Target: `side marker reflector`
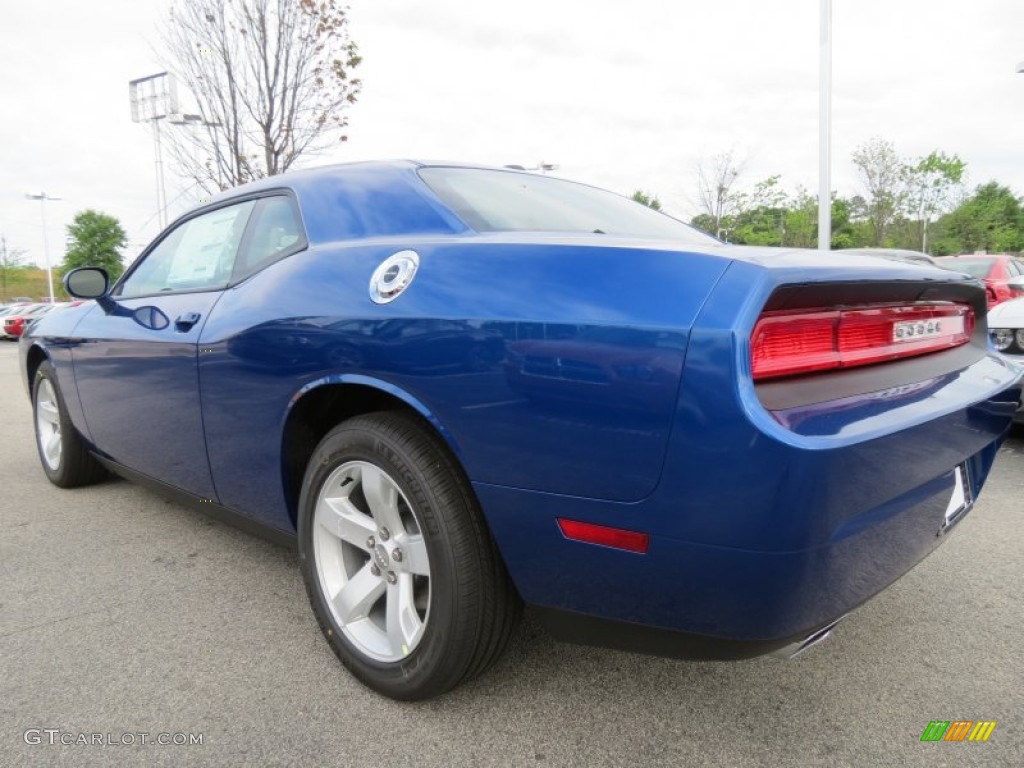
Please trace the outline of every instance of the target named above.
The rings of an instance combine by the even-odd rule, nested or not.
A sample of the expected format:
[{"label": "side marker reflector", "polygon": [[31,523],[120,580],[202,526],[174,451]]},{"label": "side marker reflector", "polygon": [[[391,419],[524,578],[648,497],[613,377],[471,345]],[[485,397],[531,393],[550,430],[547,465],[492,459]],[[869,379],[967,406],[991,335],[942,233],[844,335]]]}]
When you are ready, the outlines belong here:
[{"label": "side marker reflector", "polygon": [[646,553],[649,545],[649,534],[566,519],[558,518],[557,522],[562,533],[567,539],[605,546],[637,553]]}]

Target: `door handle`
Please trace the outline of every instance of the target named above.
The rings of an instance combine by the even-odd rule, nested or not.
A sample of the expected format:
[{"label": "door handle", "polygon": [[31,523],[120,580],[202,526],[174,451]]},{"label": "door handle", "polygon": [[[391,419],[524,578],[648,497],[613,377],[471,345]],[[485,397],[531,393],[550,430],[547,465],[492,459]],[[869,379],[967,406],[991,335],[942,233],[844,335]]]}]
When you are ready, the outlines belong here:
[{"label": "door handle", "polygon": [[200,313],[194,312],[186,312],[179,315],[174,322],[176,330],[180,332],[186,332],[192,328],[200,319],[201,317]]}]

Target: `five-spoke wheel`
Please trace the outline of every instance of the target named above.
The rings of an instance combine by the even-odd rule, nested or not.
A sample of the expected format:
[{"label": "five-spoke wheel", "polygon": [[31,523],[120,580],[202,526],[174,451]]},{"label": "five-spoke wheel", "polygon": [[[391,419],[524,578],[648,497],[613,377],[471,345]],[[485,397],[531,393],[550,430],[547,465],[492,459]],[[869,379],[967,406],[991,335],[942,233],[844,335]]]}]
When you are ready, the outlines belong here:
[{"label": "five-spoke wheel", "polygon": [[62,452],[62,436],[60,410],[54,388],[49,378],[40,378],[36,388],[35,399],[36,435],[40,456],[46,467],[53,471],[57,471],[60,467]]},{"label": "five-spoke wheel", "polygon": [[43,470],[51,482],[60,487],[69,488],[96,482],[105,476],[106,471],[90,453],[68,416],[57,380],[53,364],[47,359],[37,368],[33,382],[32,393],[36,442]]},{"label": "five-spoke wheel", "polygon": [[381,412],[352,418],[327,433],[313,453],[307,467],[299,504],[299,553],[308,594],[325,636],[343,663],[366,685],[393,698],[412,700],[435,696],[482,672],[502,653],[521,607],[467,480],[437,435],[415,416],[402,412]]},{"label": "five-spoke wheel", "polygon": [[409,655],[421,640],[430,612],[430,562],[420,525],[409,502],[393,478],[384,469],[364,461],[350,461],[333,470],[321,487],[315,506],[313,541],[321,589],[328,600],[333,617],[346,637],[368,657],[385,662],[399,661]]}]

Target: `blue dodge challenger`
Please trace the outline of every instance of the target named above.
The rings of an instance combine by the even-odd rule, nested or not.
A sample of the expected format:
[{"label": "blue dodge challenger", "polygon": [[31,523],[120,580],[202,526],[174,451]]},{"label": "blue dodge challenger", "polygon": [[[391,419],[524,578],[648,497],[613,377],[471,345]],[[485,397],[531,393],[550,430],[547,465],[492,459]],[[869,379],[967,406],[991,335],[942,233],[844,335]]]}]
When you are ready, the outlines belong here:
[{"label": "blue dodge challenger", "polygon": [[91,484],[112,471],[297,546],[312,608],[331,647],[357,679],[387,696],[410,700],[437,695],[482,672],[502,653],[524,602],[559,639],[673,656],[723,659],[800,652],[930,553],[973,506],[1020,400],[1020,372],[987,350],[985,289],[964,274],[867,256],[731,247],[623,197],[581,184],[509,170],[396,162],[348,164],[277,176],[227,192],[170,225],[112,286],[102,269],[75,269],[64,278],[69,294],[92,301],[39,319],[19,346],[43,471],[60,488]]}]

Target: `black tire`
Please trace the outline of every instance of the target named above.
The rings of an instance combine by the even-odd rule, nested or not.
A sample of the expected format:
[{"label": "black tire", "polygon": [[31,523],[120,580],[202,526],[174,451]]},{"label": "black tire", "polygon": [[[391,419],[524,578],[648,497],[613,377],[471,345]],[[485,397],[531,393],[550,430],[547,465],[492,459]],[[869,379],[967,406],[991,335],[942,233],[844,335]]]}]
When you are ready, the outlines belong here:
[{"label": "black tire", "polygon": [[[469,484],[441,441],[413,416],[399,412],[380,412],[351,418],[328,433],[315,450],[307,468],[301,492],[298,523],[301,570],[312,606],[325,637],[345,667],[366,686],[390,698],[411,701],[434,697],[482,673],[503,653],[521,609],[521,602],[509,578]],[[417,552],[425,551],[429,560],[428,577],[408,575],[409,581],[426,578],[429,597],[416,643],[410,650],[403,643],[399,658],[375,658],[355,632],[357,622],[345,627],[326,597],[324,584],[332,572],[348,571],[341,579],[342,589],[373,573],[396,589],[362,601],[366,614],[358,622],[369,622],[374,611],[385,616],[366,631],[386,634],[391,623],[390,602],[399,587],[390,569],[413,566],[385,550],[382,556],[375,554],[384,544],[398,548],[398,538],[377,527],[377,545],[368,542],[363,553],[340,533],[334,551],[334,530],[322,525],[317,533],[316,511],[322,492],[344,493],[346,488],[358,487],[343,502],[371,509],[362,489],[375,472],[397,490],[396,508],[404,515],[401,535],[410,541],[420,536]],[[377,526],[381,517],[372,511],[359,520]],[[321,520],[332,520],[323,510]]]},{"label": "black tire", "polygon": [[[100,463],[90,454],[83,440],[71,421],[51,363],[47,360],[40,364],[33,380],[32,395],[35,438],[42,468],[51,483],[62,488],[70,488],[93,484],[105,478],[107,473]],[[48,457],[44,446],[51,442],[59,449]],[[40,408],[51,417],[51,422],[40,418]],[[48,435],[44,433],[44,423],[52,432]]]}]

